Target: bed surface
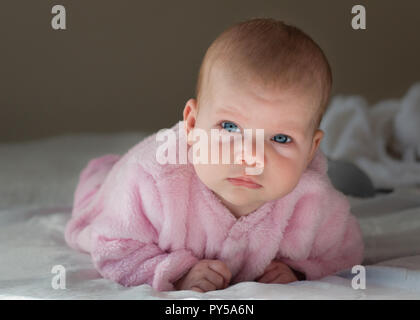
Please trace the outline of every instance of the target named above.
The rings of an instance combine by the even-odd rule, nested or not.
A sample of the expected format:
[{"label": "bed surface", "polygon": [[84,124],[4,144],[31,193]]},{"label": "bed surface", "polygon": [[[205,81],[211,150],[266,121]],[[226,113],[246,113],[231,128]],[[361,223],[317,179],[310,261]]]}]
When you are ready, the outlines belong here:
[{"label": "bed surface", "polygon": [[[100,277],[93,267],[89,256],[75,251],[66,246],[63,236],[64,226],[70,217],[73,193],[81,170],[91,158],[109,153],[122,154],[144,137],[145,133],[131,132],[115,134],[81,134],[65,135],[30,142],[0,145],[0,261],[0,299],[15,299],[420,299],[420,189],[412,187],[397,187],[393,193],[377,195],[373,198],[358,198],[348,197],[352,206],[352,211],[358,219],[362,228],[366,249],[364,265],[366,269],[366,289],[354,290],[351,285],[353,275],[349,270],[315,281],[302,281],[286,285],[245,282],[234,285],[226,289],[202,294],[190,291],[166,292],[157,292],[147,285],[127,288]],[[52,289],[53,276],[52,267],[60,264],[66,268],[66,289]]]}]

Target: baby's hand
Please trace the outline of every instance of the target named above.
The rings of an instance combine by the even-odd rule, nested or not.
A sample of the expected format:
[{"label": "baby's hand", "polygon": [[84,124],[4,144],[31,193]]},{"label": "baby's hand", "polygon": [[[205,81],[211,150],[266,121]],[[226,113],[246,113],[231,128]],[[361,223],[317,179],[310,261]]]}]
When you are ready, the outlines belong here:
[{"label": "baby's hand", "polygon": [[284,284],[296,281],[298,280],[296,276],[292,270],[288,266],[282,262],[277,260],[273,260],[267,267],[262,275],[256,279],[257,282],[266,283],[273,283]]},{"label": "baby's hand", "polygon": [[229,269],[224,262],[217,260],[201,260],[195,265],[181,278],[174,283],[175,288],[178,290],[191,290],[201,292],[205,292],[213,290],[223,289],[227,287],[231,279],[231,273]]}]

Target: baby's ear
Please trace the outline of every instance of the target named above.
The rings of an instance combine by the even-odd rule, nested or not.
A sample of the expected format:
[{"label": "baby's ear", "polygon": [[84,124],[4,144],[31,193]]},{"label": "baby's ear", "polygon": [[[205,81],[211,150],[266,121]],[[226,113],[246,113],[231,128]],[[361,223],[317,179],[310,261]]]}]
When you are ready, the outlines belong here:
[{"label": "baby's ear", "polygon": [[[197,103],[196,99],[190,98],[186,103],[183,113],[185,129],[185,133],[188,138],[195,126],[197,113]],[[190,144],[190,139],[187,138],[187,143]]]},{"label": "baby's ear", "polygon": [[316,152],[319,147],[321,142],[324,135],[324,133],[322,130],[318,129],[317,129],[313,136],[311,148],[309,154],[307,165],[308,166],[311,162],[316,153]]}]

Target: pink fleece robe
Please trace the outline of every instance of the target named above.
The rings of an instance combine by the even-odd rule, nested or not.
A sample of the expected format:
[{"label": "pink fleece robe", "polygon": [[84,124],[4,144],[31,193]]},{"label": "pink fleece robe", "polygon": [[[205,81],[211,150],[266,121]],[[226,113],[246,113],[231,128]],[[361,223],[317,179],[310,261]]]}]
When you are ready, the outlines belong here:
[{"label": "pink fleece robe", "polygon": [[[156,142],[156,132],[140,142],[122,156],[110,154],[91,160],[81,173],[74,197],[72,217],[66,226],[65,239],[70,247],[90,254],[94,265],[102,276],[126,286],[148,284],[158,291],[174,290],[173,284],[201,259],[218,259],[226,263],[232,274],[231,284],[243,281],[252,281],[262,274],[273,259],[278,259],[298,271],[303,272],[308,280],[318,279],[361,263],[364,249],[360,228],[350,209],[346,196],[333,187],[327,175],[327,160],[319,149],[295,188],[286,196],[266,203],[253,212],[238,219],[226,208],[215,194],[200,181],[191,163],[161,165],[156,159],[156,149],[163,142]],[[185,142],[185,133],[178,134],[178,126],[183,126],[182,120],[171,128],[176,133],[177,141]]]}]

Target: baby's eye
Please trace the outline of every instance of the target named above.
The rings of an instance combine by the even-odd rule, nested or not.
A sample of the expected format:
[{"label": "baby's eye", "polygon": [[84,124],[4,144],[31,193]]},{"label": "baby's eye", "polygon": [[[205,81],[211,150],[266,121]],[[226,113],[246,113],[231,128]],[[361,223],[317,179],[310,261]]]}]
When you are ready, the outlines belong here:
[{"label": "baby's eye", "polygon": [[291,142],[291,140],[289,136],[281,134],[277,134],[279,135],[274,136],[272,139],[276,142],[284,144],[288,142]]},{"label": "baby's eye", "polygon": [[[221,127],[229,132],[240,132],[240,130],[237,125],[232,122],[228,121],[224,121],[222,122],[221,123]],[[234,131],[229,131],[232,130]]]}]

